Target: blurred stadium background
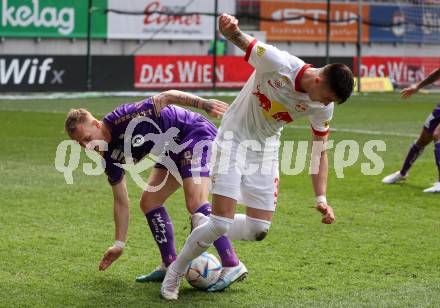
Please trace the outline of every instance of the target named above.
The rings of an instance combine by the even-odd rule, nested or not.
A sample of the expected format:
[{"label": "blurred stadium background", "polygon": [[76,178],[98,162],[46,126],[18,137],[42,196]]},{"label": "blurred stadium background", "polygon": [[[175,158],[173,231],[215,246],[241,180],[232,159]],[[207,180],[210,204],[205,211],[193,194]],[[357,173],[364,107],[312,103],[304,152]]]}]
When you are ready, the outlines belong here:
[{"label": "blurred stadium background", "polygon": [[[22,92],[35,91],[141,91],[171,88],[194,89],[239,89],[251,71],[251,67],[241,60],[241,51],[225,42],[217,33],[214,15],[227,12],[237,16],[243,29],[261,40],[271,43],[319,67],[329,61],[345,63],[365,77],[387,77],[395,87],[400,88],[420,80],[440,64],[440,1],[351,1],[193,0],[132,0],[128,1],[110,0],[1,0],[0,9],[2,26],[0,30],[0,84],[2,91]],[[379,85],[375,79],[373,89]],[[366,84],[366,91],[372,87]]]}]

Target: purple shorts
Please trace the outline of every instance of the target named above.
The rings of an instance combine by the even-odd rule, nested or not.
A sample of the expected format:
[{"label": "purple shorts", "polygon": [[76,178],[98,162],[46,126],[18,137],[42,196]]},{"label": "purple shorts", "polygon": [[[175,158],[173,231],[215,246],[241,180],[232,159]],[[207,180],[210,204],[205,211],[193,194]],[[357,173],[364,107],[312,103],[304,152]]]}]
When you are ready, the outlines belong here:
[{"label": "purple shorts", "polygon": [[424,125],[424,128],[432,135],[437,127],[440,123],[440,103],[438,103],[436,107],[435,107],[433,111],[427,118]]},{"label": "purple shorts", "polygon": [[201,139],[199,142],[192,146],[191,145],[183,150],[179,153],[170,153],[167,157],[168,162],[164,161],[163,163],[156,163],[154,167],[164,169],[171,169],[176,168],[182,179],[193,177],[210,177],[210,166],[209,164],[210,160],[213,141],[208,139]]},{"label": "purple shorts", "polygon": [[177,169],[182,179],[193,177],[210,177],[210,161],[213,142],[217,133],[217,130],[214,124],[201,117],[199,119],[193,122],[182,130],[181,139],[177,141],[179,145],[186,144],[184,148],[176,153],[169,151],[169,155],[167,159],[168,163],[157,163],[155,167],[160,168],[171,169],[170,166]]}]

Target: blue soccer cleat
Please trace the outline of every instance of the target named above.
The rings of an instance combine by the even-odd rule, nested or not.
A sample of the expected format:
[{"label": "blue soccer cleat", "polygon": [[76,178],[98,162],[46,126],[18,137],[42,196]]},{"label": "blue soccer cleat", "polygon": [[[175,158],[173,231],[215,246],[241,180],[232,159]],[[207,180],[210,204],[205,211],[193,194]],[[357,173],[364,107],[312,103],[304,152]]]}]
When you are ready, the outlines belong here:
[{"label": "blue soccer cleat", "polygon": [[148,274],[136,277],[135,281],[140,283],[153,282],[161,282],[164,280],[167,270],[167,268],[163,263],[160,265],[150,273]]},{"label": "blue soccer cleat", "polygon": [[239,262],[238,266],[232,267],[223,267],[222,271],[218,280],[214,285],[210,286],[207,290],[209,292],[215,292],[222,291],[228,287],[235,282],[237,282],[241,281],[246,278],[246,277],[248,273],[247,269],[243,263]]}]

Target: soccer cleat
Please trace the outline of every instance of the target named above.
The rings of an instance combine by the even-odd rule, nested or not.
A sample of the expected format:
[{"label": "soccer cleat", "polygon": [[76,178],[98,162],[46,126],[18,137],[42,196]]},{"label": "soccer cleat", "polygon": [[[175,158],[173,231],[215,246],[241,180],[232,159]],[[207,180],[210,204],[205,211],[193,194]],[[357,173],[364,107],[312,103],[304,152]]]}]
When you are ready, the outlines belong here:
[{"label": "soccer cleat", "polygon": [[207,291],[210,292],[215,292],[222,291],[228,287],[235,282],[237,282],[241,281],[245,279],[248,273],[247,269],[243,263],[239,262],[238,266],[232,267],[224,267],[217,282],[213,285],[208,288]]},{"label": "soccer cleat", "polygon": [[440,191],[440,181],[436,183],[431,187],[426,189],[422,192],[429,193],[439,193]]},{"label": "soccer cleat", "polygon": [[401,171],[398,171],[394,173],[387,176],[383,178],[382,182],[385,184],[393,184],[406,179],[407,177],[407,175],[403,175],[399,172]]},{"label": "soccer cleat", "polygon": [[184,274],[180,274],[176,272],[173,268],[173,262],[168,268],[167,272],[164,279],[162,283],[160,292],[162,297],[167,300],[176,300],[178,299],[179,289],[181,281],[184,276]]},{"label": "soccer cleat", "polygon": [[138,276],[135,281],[140,283],[153,282],[161,282],[163,281],[167,271],[167,266],[166,268],[165,264],[162,263],[158,266],[151,272],[149,274]]}]

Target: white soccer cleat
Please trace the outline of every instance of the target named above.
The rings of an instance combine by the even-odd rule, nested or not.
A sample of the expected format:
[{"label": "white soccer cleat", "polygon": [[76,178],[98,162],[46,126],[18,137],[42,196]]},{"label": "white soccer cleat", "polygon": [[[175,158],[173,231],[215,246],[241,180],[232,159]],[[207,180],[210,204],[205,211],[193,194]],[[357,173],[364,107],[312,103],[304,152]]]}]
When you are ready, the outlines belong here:
[{"label": "white soccer cleat", "polygon": [[215,292],[222,291],[228,287],[235,282],[237,282],[241,281],[247,277],[248,271],[244,264],[240,261],[238,265],[234,267],[224,267],[217,282],[213,285],[208,288],[207,291],[210,292]]},{"label": "white soccer cleat", "polygon": [[436,183],[431,187],[426,189],[422,192],[429,193],[440,193],[440,181]]},{"label": "white soccer cleat", "polygon": [[180,274],[176,272],[173,268],[174,263],[172,263],[168,268],[167,272],[164,279],[162,283],[160,292],[162,297],[167,300],[176,300],[178,299],[179,289],[181,281],[184,276],[184,274]]},{"label": "white soccer cleat", "polygon": [[382,179],[382,182],[385,184],[393,184],[398,182],[401,181],[405,180],[407,177],[407,175],[403,175],[399,172],[401,171],[398,171],[394,173],[387,176]]}]

